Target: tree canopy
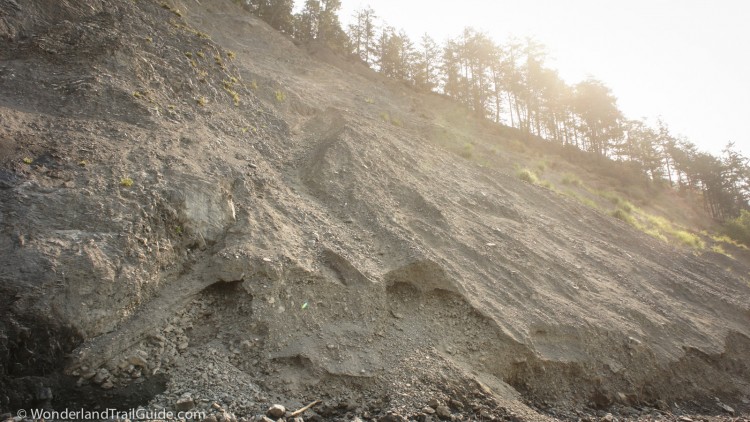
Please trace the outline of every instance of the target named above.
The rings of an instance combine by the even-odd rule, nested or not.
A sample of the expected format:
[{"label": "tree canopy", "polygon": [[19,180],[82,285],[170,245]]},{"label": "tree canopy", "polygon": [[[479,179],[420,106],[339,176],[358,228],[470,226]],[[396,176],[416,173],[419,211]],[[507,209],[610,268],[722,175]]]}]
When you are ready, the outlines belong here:
[{"label": "tree canopy", "polygon": [[618,107],[617,98],[603,82],[590,78],[573,85],[562,80],[556,70],[548,67],[546,47],[532,39],[510,39],[500,44],[483,32],[468,27],[458,36],[439,44],[426,33],[416,44],[405,32],[378,21],[376,12],[369,6],[355,12],[352,22],[344,32],[339,19],[341,0],[306,0],[300,13],[292,14],[293,0],[245,0],[255,14],[275,28],[292,35],[302,42],[320,41],[335,51],[348,54],[386,76],[396,79],[419,90],[436,92],[452,98],[485,118],[519,129],[522,134],[577,148],[596,157],[626,163],[654,183],[664,183],[676,189],[701,193],[706,209],[715,218],[722,220],[738,217],[743,210],[750,210],[750,169],[748,160],[730,142],[719,157],[698,150],[694,143],[672,135],[666,123],[627,119]]}]

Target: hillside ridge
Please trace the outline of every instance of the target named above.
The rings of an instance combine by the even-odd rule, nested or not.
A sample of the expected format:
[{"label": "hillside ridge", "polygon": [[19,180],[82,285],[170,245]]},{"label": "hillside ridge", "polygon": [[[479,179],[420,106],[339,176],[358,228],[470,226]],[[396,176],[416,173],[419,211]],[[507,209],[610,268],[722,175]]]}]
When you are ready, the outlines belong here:
[{"label": "hillside ridge", "polygon": [[[745,250],[730,250],[734,257],[666,243],[569,196],[517,178],[512,129],[482,123],[442,96],[417,92],[337,56],[321,46],[299,46],[231,1],[118,2],[107,0],[57,3],[0,1],[0,36],[11,41],[0,47],[0,182],[0,254],[4,314],[0,320],[0,410],[101,405],[198,410],[226,418],[253,418],[277,402],[292,410],[318,399],[325,402],[302,416],[324,420],[400,417],[427,420],[425,405],[465,420],[571,420],[606,409],[621,418],[680,413],[746,414],[750,384],[750,288]],[[474,145],[470,159],[460,157],[464,143]]]}]

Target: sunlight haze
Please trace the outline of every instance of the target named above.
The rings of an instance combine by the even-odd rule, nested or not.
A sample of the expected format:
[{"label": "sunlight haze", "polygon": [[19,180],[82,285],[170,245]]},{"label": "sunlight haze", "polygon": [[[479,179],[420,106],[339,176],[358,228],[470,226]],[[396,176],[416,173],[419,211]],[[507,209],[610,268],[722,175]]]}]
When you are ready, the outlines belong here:
[{"label": "sunlight haze", "polygon": [[750,44],[750,30],[746,21],[750,14],[750,1],[653,1],[541,0],[510,2],[467,0],[457,3],[450,2],[381,0],[377,1],[343,0],[341,19],[346,27],[355,11],[369,4],[383,22],[406,31],[415,42],[426,32],[439,41],[456,36],[468,25],[484,31],[501,43],[511,35],[520,38],[531,36],[548,47],[550,67],[557,68],[563,78],[572,85],[590,75],[602,81],[612,89],[627,118],[646,118],[653,123],[660,115],[675,135],[683,135],[707,151],[719,154],[728,141],[734,141],[746,155],[750,153],[750,137],[745,126],[750,95],[750,62],[744,49]]}]

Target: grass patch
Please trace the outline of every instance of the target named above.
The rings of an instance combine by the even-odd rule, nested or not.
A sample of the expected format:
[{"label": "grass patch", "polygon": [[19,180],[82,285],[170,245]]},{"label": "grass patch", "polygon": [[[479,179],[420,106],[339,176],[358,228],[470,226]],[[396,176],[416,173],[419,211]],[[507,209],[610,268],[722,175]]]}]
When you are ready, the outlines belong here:
[{"label": "grass patch", "polygon": [[665,243],[669,243],[669,242],[668,238],[657,229],[648,229],[642,228],[643,232],[648,235],[653,237]]},{"label": "grass patch", "polygon": [[29,165],[33,163],[33,159],[29,157],[25,157],[21,160],[26,164]]},{"label": "grass patch", "polygon": [[562,180],[561,180],[564,185],[577,187],[581,187],[583,183],[582,182],[576,175],[569,173],[565,173],[567,174],[563,175]]},{"label": "grass patch", "polygon": [[593,209],[599,209],[599,207],[594,201],[575,192],[570,190],[566,190],[561,193],[564,195],[574,199],[586,206]]},{"label": "grass patch", "polygon": [[275,97],[277,102],[282,103],[285,101],[286,101],[286,95],[283,91],[279,90],[276,90],[275,93]]},{"label": "grass patch", "polygon": [[676,239],[684,245],[692,247],[696,249],[704,249],[705,245],[704,241],[698,236],[692,233],[682,230],[676,230],[673,234]]},{"label": "grass patch", "polygon": [[214,56],[214,61],[216,65],[223,69],[225,69],[225,66],[222,59],[220,55],[219,56],[218,54]]},{"label": "grass patch", "polygon": [[603,198],[607,199],[614,205],[625,210],[629,213],[635,210],[635,206],[627,200],[618,194],[612,191],[598,191],[597,194]]},{"label": "grass patch", "polygon": [[207,103],[207,99],[204,97],[202,96],[197,99],[196,100],[197,104],[201,106],[202,107],[206,105]]},{"label": "grass patch", "polygon": [[128,177],[125,177],[120,180],[120,186],[128,188],[132,186],[134,182],[132,178]]},{"label": "grass patch", "polygon": [[610,213],[611,216],[625,222],[634,227],[637,227],[637,223],[634,217],[629,213],[621,208],[618,208]]},{"label": "grass patch", "polygon": [[730,254],[726,252],[726,250],[720,245],[716,244],[711,247],[712,252],[723,255],[733,259],[735,258]]}]

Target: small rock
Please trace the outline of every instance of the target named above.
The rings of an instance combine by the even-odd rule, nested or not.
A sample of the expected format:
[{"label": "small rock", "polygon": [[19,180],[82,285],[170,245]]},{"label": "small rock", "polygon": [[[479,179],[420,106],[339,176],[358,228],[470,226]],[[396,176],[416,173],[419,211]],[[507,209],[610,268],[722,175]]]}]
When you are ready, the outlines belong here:
[{"label": "small rock", "polygon": [[267,416],[269,416],[273,418],[279,418],[285,415],[286,411],[285,407],[279,404],[273,404],[267,411]]},{"label": "small rock", "polygon": [[432,407],[434,409],[440,406],[440,402],[438,399],[434,398],[433,398],[428,401],[428,406]]},{"label": "small rock", "polygon": [[109,371],[105,368],[101,368],[96,374],[93,379],[93,382],[97,384],[101,384],[102,383],[110,377],[110,375]]},{"label": "small rock", "polygon": [[454,408],[460,411],[464,409],[464,405],[461,401],[453,399],[450,400],[450,405]]},{"label": "small rock", "polygon": [[678,420],[682,422],[694,422],[693,419],[690,418],[686,416],[680,416]]},{"label": "small rock", "polygon": [[733,415],[735,414],[735,410],[731,407],[727,405],[720,402],[718,402],[719,407],[725,412],[731,414],[729,415]]},{"label": "small rock", "polygon": [[435,411],[437,416],[442,419],[447,419],[447,420],[451,419],[451,412],[448,406],[442,405],[436,407]]},{"label": "small rock", "polygon": [[670,409],[669,405],[663,400],[657,400],[655,404],[656,404],[656,408],[662,411],[669,411]]},{"label": "small rock", "polygon": [[111,389],[115,386],[114,385],[109,379],[101,384],[101,388],[106,389]]},{"label": "small rock", "polygon": [[602,422],[613,422],[614,420],[614,418],[612,414],[610,413],[605,414],[600,420]]},{"label": "small rock", "polygon": [[135,355],[128,358],[128,363],[134,365],[134,366],[138,366],[142,368],[148,368],[148,364],[146,360],[143,358],[139,356]]},{"label": "small rock", "polygon": [[491,420],[494,418],[493,417],[491,413],[488,409],[484,409],[484,408],[479,411],[479,417],[482,419],[487,420]]},{"label": "small rock", "polygon": [[175,404],[174,408],[178,411],[187,411],[195,407],[195,403],[191,397],[185,397],[178,399],[178,400]]},{"label": "small rock", "polygon": [[389,414],[382,417],[377,421],[382,422],[405,422],[408,420],[402,416],[398,414]]},{"label": "small rock", "polygon": [[201,422],[217,422],[217,418],[213,415],[211,415],[207,417]]},{"label": "small rock", "polygon": [[88,380],[96,376],[97,374],[97,372],[93,370],[82,371],[81,378]]},{"label": "small rock", "polygon": [[429,406],[424,406],[426,407],[422,408],[422,412],[426,414],[431,415],[435,414],[435,409]]},{"label": "small rock", "polygon": [[52,389],[48,387],[40,387],[36,392],[36,399],[42,401],[51,400],[53,397]]}]

